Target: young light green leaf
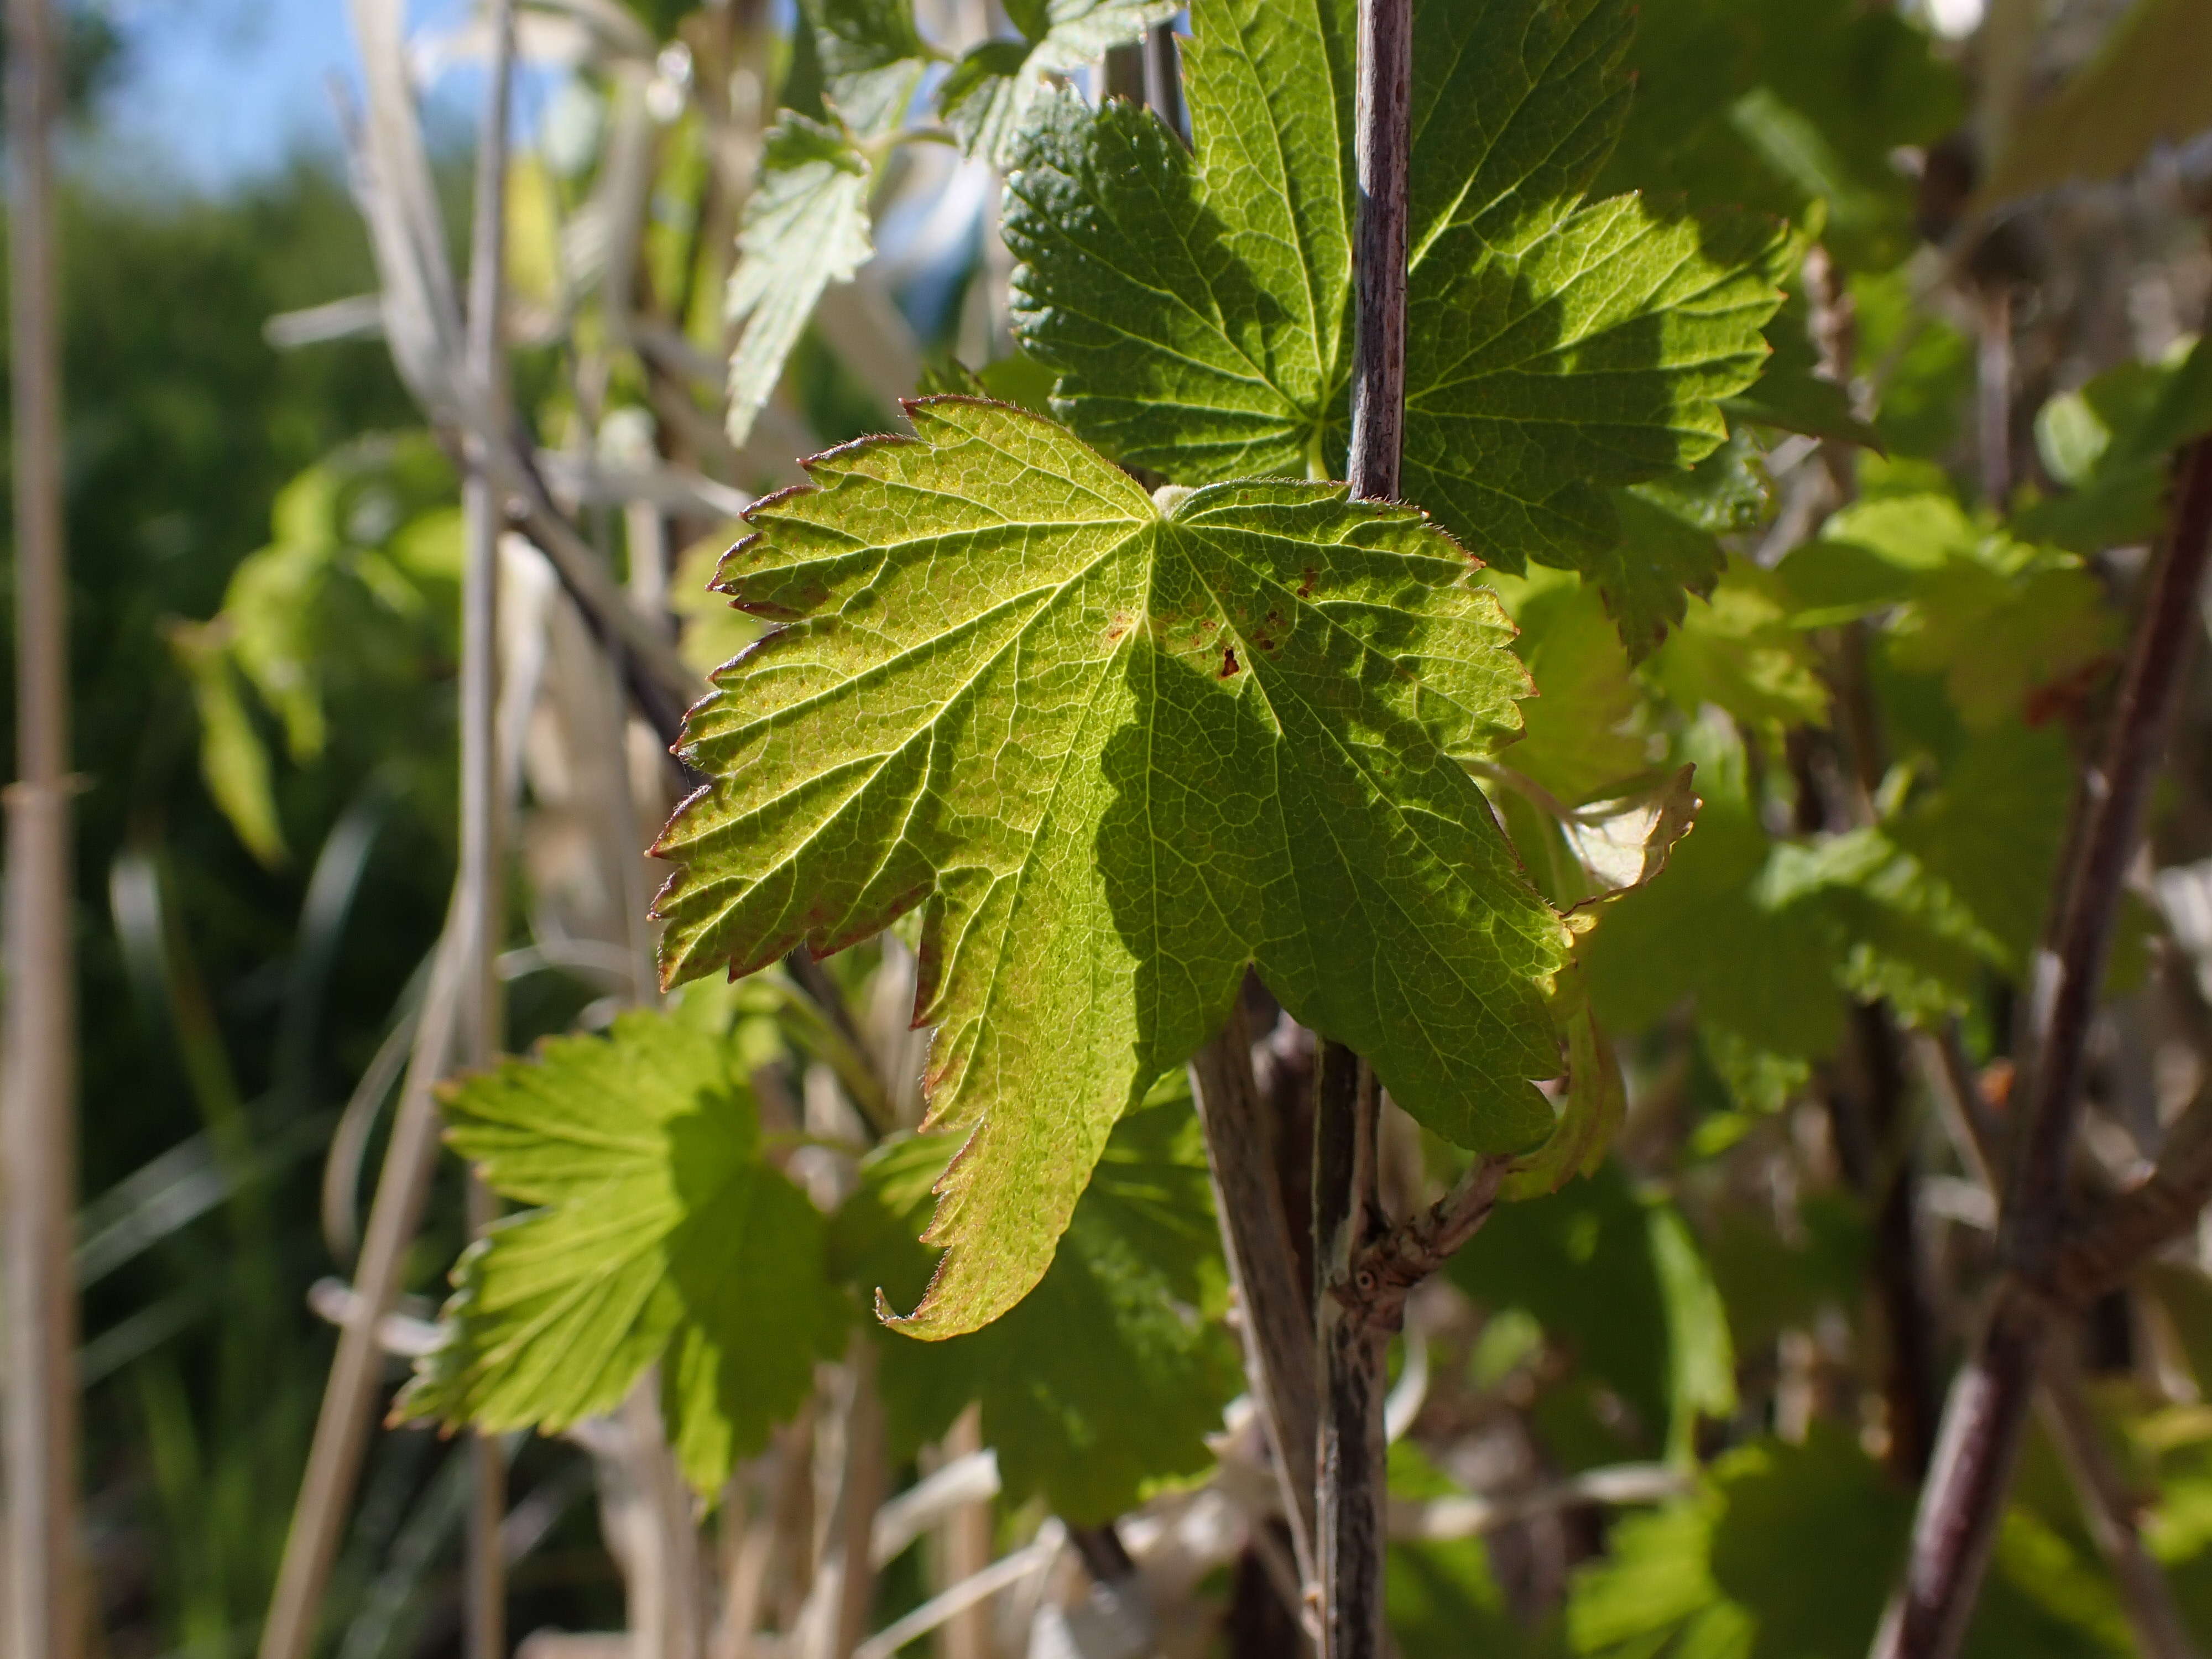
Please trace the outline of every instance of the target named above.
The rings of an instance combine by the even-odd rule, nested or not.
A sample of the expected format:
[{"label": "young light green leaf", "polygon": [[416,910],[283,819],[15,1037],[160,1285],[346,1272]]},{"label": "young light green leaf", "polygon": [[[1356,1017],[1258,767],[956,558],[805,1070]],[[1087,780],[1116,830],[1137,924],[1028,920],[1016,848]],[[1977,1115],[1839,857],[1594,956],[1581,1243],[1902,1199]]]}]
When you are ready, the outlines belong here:
[{"label": "young light green leaf", "polygon": [[830,283],[849,281],[872,254],[868,204],[872,168],[866,158],[842,131],[787,110],[768,136],[759,186],[747,204],[738,265],[731,276],[726,311],[730,321],[742,328],[730,367],[728,428],[732,444],[743,445],[770,395],[821,295]]},{"label": "young light green leaf", "polygon": [[875,137],[896,131],[903,120],[932,53],[917,30],[911,0],[813,0],[802,12],[811,10],[825,95],[850,128],[864,136]]},{"label": "young light green leaf", "polygon": [[1627,727],[1643,700],[1622,647],[1595,586],[1564,572],[1539,571],[1522,579],[1487,572],[1484,580],[1497,588],[1520,631],[1515,645],[1540,694],[1522,705],[1525,734],[1503,757],[1504,763],[1571,809],[1597,798],[1649,769],[1644,738]]},{"label": "young light green leaf", "polygon": [[2004,946],[1957,895],[1878,827],[1869,826],[1805,843],[1777,845],[1755,886],[1755,900],[1771,914],[1803,914],[1827,935],[1836,984],[1863,1000],[1886,1000],[1908,1022],[1925,1024],[1971,1006],[1987,968],[2008,966]]},{"label": "young light green leaf", "polygon": [[1682,622],[1650,660],[1646,672],[1668,698],[1687,713],[1712,703],[1749,728],[1773,730],[1799,725],[1826,726],[1830,698],[1808,643],[1793,623],[1792,598],[1778,575],[1741,558],[1731,558],[1710,598],[1692,603]]},{"label": "young light green leaf", "polygon": [[1566,1032],[1567,1086],[1553,1134],[1540,1148],[1511,1163],[1499,1193],[1507,1200],[1524,1200],[1556,1191],[1573,1177],[1595,1172],[1626,1116],[1626,1085],[1616,1054],[1596,1022],[1579,968],[1571,965],[1560,976],[1561,994],[1553,1014]]},{"label": "young light green leaf", "polygon": [[2111,666],[2119,644],[2119,623],[2097,578],[2078,566],[2048,564],[2016,574],[2002,572],[1978,561],[1960,561],[1927,578],[1889,643],[1893,660],[1907,670],[1941,672],[1960,718],[1972,729],[1988,729],[2032,709],[2039,696],[2079,695],[2081,680]]},{"label": "young light green leaf", "polygon": [[248,711],[237,671],[213,624],[175,623],[167,631],[167,643],[189,680],[201,729],[201,772],[210,793],[248,850],[264,866],[273,868],[284,862],[288,852],[276,803],[269,752]]},{"label": "young light green leaf", "polygon": [[1805,908],[1764,906],[1757,884],[1773,848],[1752,799],[1741,742],[1715,720],[1692,726],[1682,757],[1694,762],[1701,808],[1696,829],[1674,848],[1664,878],[1623,895],[1609,905],[1605,920],[1579,946],[1598,1014],[1608,1029],[1625,1034],[1644,1030],[1692,994],[1707,1048],[1736,1059],[1741,1080],[1783,1077],[1832,1051],[1841,1032],[1841,1001],[1833,975],[1831,942],[1820,918]]},{"label": "young light green leaf", "polygon": [[2054,724],[2032,728],[2015,720],[1970,735],[1961,751],[1948,759],[1938,787],[1910,804],[1887,828],[1894,842],[1958,899],[1980,930],[2001,945],[2001,966],[2016,976],[2024,975],[2048,907],[2075,779],[2074,762],[2063,729]]},{"label": "young light green leaf", "polygon": [[733,1045],[718,1031],[678,1018],[634,1010],[619,1017],[608,1036],[568,1036],[457,1084],[446,1097],[450,1142],[496,1193],[533,1207],[501,1221],[461,1259],[445,1316],[446,1344],[422,1362],[398,1412],[495,1431],[529,1426],[553,1432],[617,1404],[649,1365],[660,1365],[663,1418],[689,1480],[709,1492],[808,1395],[814,1360],[837,1353],[848,1313],[825,1273],[823,1223],[807,1198],[761,1158],[755,1109]]},{"label": "young light green leaf", "polygon": [[[1750,384],[1766,350],[1758,331],[1780,300],[1771,276],[1787,240],[1773,227],[1668,220],[1631,197],[1573,210],[1617,124],[1626,86],[1617,68],[1628,11],[1616,0],[1546,6],[1517,0],[1504,6],[1423,8],[1418,15],[1404,489],[1490,563],[1518,572],[1526,560],[1592,569],[1619,534],[1609,490],[1695,463],[1727,436],[1717,402]],[[1343,463],[1350,350],[1352,7],[1346,1],[1198,0],[1188,57],[1194,157],[1139,110],[1058,99],[1041,112],[1008,185],[1006,232],[1017,257],[1015,321],[1028,349],[1061,374],[1054,409],[1117,458],[1190,483],[1257,473],[1328,475]]]},{"label": "young light green leaf", "polygon": [[982,155],[1001,167],[1012,165],[1018,137],[1055,78],[1101,59],[1108,50],[1139,39],[1151,26],[1169,21],[1182,9],[1178,0],[1024,0],[1006,6],[1009,17],[1024,33],[1022,41],[994,40],[974,47],[959,61],[939,93],[939,112],[970,154]]},{"label": "young light green leaf", "polygon": [[[1016,1504],[1041,1492],[1058,1515],[1076,1524],[1104,1521],[1133,1505],[1147,1482],[1193,1475],[1212,1462],[1205,1437],[1219,1430],[1222,1410],[1243,1385],[1234,1345],[1220,1319],[1227,1297],[1200,1130],[1186,1097],[1139,1108],[1116,1125],[1051,1267],[1031,1295],[991,1327],[940,1344],[889,1340],[879,1373],[896,1457],[939,1437],[970,1400],[981,1402],[983,1439],[997,1451],[1005,1494]],[[918,1241],[930,1211],[930,1191],[957,1148],[957,1136],[926,1135],[885,1146],[863,1164],[860,1188],[832,1224],[833,1260],[860,1296],[908,1304],[924,1292],[934,1254]]]},{"label": "young light green leaf", "polygon": [[2052,475],[2071,492],[2033,504],[2016,514],[2013,528],[2024,538],[2052,542],[2085,554],[2153,538],[2160,524],[2173,449],[2212,428],[2212,349],[2199,341],[2160,364],[2127,363],[2045,404],[2036,422],[2039,444]]},{"label": "young light green leaf", "polygon": [[689,720],[683,752],[710,781],[676,815],[658,851],[680,866],[660,897],[665,978],[756,970],[802,944],[823,953],[860,939],[926,900],[917,1018],[938,1024],[927,1079],[933,1122],[970,1137],[945,1178],[933,1239],[949,1247],[938,1279],[905,1328],[933,1338],[974,1328],[1014,1304],[1040,1278],[1112,1124],[1219,1024],[1248,962],[1302,1023],[1359,1048],[1405,1108],[1446,1138],[1478,1150],[1520,1152],[1548,1133],[1552,1113],[1529,1081],[1561,1069],[1543,995],[1565,951],[1565,927],[1524,879],[1465,765],[1510,738],[1527,685],[1494,597],[1470,585],[1466,555],[1412,509],[1349,501],[1342,487],[1282,482],[1212,486],[1163,509],[1124,473],[1052,422],[1001,405],[945,397],[908,405],[920,442],[868,439],[808,464],[818,487],[759,503],[720,577],[742,609],[790,623],[723,671]]}]

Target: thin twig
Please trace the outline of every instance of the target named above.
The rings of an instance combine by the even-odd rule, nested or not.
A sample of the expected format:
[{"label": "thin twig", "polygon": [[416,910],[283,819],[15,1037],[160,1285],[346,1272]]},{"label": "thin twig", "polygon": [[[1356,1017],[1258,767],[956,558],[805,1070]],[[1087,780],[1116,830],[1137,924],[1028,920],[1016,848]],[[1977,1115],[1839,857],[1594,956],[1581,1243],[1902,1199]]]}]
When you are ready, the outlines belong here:
[{"label": "thin twig", "polygon": [[[465,962],[461,978],[460,1056],[467,1066],[487,1066],[503,1048],[502,996],[496,961],[504,940],[503,818],[496,726],[500,679],[497,576],[501,518],[478,440],[469,444],[464,490],[465,545],[462,602],[459,892]],[[491,0],[489,76],[477,156],[465,371],[486,410],[497,420],[507,407],[502,321],[508,112],[514,45],[514,0]],[[499,1540],[506,1505],[506,1469],[498,1437],[478,1434],[469,1440],[473,1485],[467,1528],[465,1606],[468,1659],[501,1659],[506,1650],[504,1557]],[[499,1213],[495,1195],[471,1172],[467,1180],[467,1220],[471,1235],[480,1237]]]},{"label": "thin twig", "polygon": [[2085,1520],[2118,1586],[2121,1603],[2142,1659],[2198,1659],[2198,1650],[2189,1635],[2165,1571],[2143,1546],[2137,1519],[2140,1504],[2112,1459],[2070,1364],[2055,1352],[2046,1357],[2039,1399],[2042,1418],[2081,1500]]},{"label": "thin twig", "polygon": [[1352,1276],[1353,1310],[1358,1317],[1395,1332],[1401,1320],[1405,1300],[1410,1291],[1437,1270],[1480,1229],[1493,1210],[1510,1160],[1487,1157],[1471,1163],[1441,1200],[1376,1238],[1356,1260]]},{"label": "thin twig", "polygon": [[2030,1093],[2002,1215],[1999,1250],[2007,1267],[1976,1352],[1957,1377],[1946,1408],[1934,1467],[1921,1494],[1905,1577],[1873,1644],[1874,1659],[1952,1659],[1963,1639],[1991,1549],[2036,1378],[2049,1304],[2039,1291],[2059,1251],[2066,1159],[2078,1126],[2087,1047],[2122,890],[2197,617],[2196,599],[2212,544],[2212,441],[2197,441],[2181,453],[2169,525],[2145,592],[2105,754],[2090,782],[2089,812],[2073,864],[2054,949],[2039,953],[2033,993],[2044,1038],[2028,1082]]},{"label": "thin twig", "polygon": [[5,1067],[0,1104],[7,1322],[6,1417],[8,1632],[14,1653],[70,1659],[82,1650],[85,1627],[77,1508],[77,1316],[72,1261],[76,1091],[66,574],[62,474],[62,422],[51,137],[59,94],[55,21],[47,0],[10,0],[7,21],[7,135],[11,199],[9,240],[19,779],[8,795]]},{"label": "thin twig", "polygon": [[[2142,1651],[2150,1659],[2195,1659],[2162,1568],[2142,1547],[2134,1501],[2100,1439],[2066,1352],[2057,1347],[2045,1354],[2038,1402],[2086,1521],[2119,1587],[2123,1605]],[[2103,1273],[2116,1265],[2123,1275],[2167,1239],[2193,1228],[2197,1212],[2212,1194],[2212,1090],[2194,1100],[2170,1133],[2157,1170],[2141,1189],[2112,1201],[2088,1227],[2070,1231],[2054,1269],[2056,1298],[2077,1313],[2119,1281],[2104,1282]],[[1975,1085],[1954,1022],[1942,1037],[1924,1035],[1918,1041],[1925,1073],[1954,1150],[1986,1192],[1991,1192],[1992,1146],[1984,1117],[1967,1108]],[[2137,1192],[2155,1194],[2137,1206]]]},{"label": "thin twig", "polygon": [[1032,1544],[1000,1559],[981,1571],[954,1585],[870,1637],[854,1650],[854,1659],[890,1659],[905,1646],[1002,1590],[1050,1566],[1061,1548],[1065,1535],[1057,1522],[1048,1521]]},{"label": "thin twig", "polygon": [[2068,1309],[2085,1309],[2123,1284],[2135,1269],[2171,1243],[2191,1235],[2212,1194],[2212,1088],[2199,1093],[2172,1125],[2151,1176],[2111,1200],[2066,1233],[2045,1277],[2044,1286],[2053,1301]]},{"label": "thin twig", "polygon": [[1694,1490],[1694,1480],[1680,1468],[1668,1463],[1605,1466],[1526,1492],[1494,1497],[1449,1497],[1428,1500],[1393,1500],[1389,1505],[1389,1535],[1400,1540],[1443,1541],[1477,1536],[1537,1516],[1586,1506],[1656,1504],[1686,1496]]},{"label": "thin twig", "polygon": [[409,1246],[415,1237],[440,1147],[440,1117],[431,1091],[444,1071],[456,1034],[464,941],[458,892],[441,941],[356,1271],[354,1316],[340,1332],[258,1652],[260,1659],[303,1659],[313,1645],[320,1604],[347,1518],[384,1371],[379,1330],[398,1295]]}]

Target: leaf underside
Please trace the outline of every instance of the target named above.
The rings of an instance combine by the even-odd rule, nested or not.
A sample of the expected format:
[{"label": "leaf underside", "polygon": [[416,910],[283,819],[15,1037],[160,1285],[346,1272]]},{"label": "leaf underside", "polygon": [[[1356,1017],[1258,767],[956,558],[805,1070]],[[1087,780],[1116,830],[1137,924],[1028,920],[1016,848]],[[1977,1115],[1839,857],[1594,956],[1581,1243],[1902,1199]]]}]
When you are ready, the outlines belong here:
[{"label": "leaf underside", "polygon": [[1349,501],[1341,486],[1275,481],[1201,489],[1166,514],[1127,476],[1054,423],[1000,404],[949,396],[908,405],[920,441],[866,439],[807,464],[817,485],[760,502],[719,579],[741,608],[785,624],[725,669],[689,720],[682,753],[711,781],[680,809],[656,851],[679,866],[659,897],[664,979],[753,971],[800,945],[827,954],[924,906],[916,1020],[938,1025],[927,1079],[933,1125],[969,1133],[943,1183],[932,1239],[947,1249],[934,1284],[903,1328],[932,1338],[975,1328],[1017,1302],[1041,1276],[1114,1122],[1217,1027],[1249,963],[1299,1021],[1365,1054],[1401,1104],[1443,1136],[1482,1152],[1523,1151],[1550,1132],[1553,1113],[1531,1083],[1562,1069],[1544,996],[1565,951],[1564,925],[1530,887],[1463,764],[1511,740],[1527,684],[1494,596],[1469,584],[1467,555],[1413,509]]}]

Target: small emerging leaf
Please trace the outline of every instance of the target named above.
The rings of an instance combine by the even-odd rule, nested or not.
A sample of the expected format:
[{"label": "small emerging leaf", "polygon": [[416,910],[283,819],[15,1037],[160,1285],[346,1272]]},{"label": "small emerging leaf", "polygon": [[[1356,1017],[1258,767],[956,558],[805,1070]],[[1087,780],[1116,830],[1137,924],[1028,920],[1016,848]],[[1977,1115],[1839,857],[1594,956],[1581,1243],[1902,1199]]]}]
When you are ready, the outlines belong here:
[{"label": "small emerging leaf", "polygon": [[895,131],[904,119],[931,52],[917,30],[911,0],[812,0],[816,39],[826,96],[853,131],[872,137]]},{"label": "small emerging leaf", "polygon": [[969,153],[985,157],[1003,168],[1012,162],[1017,138],[1054,79],[1097,61],[1109,49],[1136,40],[1152,25],[1170,20],[1181,8],[1179,0],[1012,0],[1006,9],[1025,39],[988,40],[972,49],[959,61],[939,93],[939,111]]},{"label": "small emerging leaf", "polygon": [[732,444],[744,445],[823,292],[830,283],[849,281],[872,254],[868,204],[872,169],[867,160],[842,132],[787,111],[768,135],[760,184],[748,204],[739,240],[740,259],[730,279],[727,319],[743,327],[730,366],[728,428]]}]

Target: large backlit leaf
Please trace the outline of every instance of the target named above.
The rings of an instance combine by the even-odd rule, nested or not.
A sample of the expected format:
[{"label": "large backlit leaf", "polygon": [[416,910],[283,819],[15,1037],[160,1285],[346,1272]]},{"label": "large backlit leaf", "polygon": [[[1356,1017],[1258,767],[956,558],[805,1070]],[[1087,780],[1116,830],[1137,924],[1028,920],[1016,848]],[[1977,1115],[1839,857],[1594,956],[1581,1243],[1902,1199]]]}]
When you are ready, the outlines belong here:
[{"label": "large backlit leaf", "polygon": [[732,1042],[698,1023],[643,1011],[619,1016],[609,1036],[567,1036],[459,1083],[446,1097],[451,1143],[496,1193],[532,1207],[497,1223],[456,1267],[444,1346],[422,1363],[402,1411],[491,1431],[529,1426],[553,1432],[618,1404],[649,1364],[659,1364],[664,1419],[689,1479],[710,1492],[809,1394],[814,1360],[837,1353],[848,1316],[825,1272],[823,1223],[808,1199],[761,1158],[755,1108]]},{"label": "large backlit leaf", "polygon": [[925,901],[917,1018],[938,1024],[927,1080],[934,1123],[970,1135],[945,1178],[933,1238],[949,1248],[937,1281],[908,1328],[935,1337],[975,1328],[1017,1302],[1039,1279],[1114,1121],[1219,1024],[1248,962],[1302,1023],[1358,1048],[1405,1108],[1443,1136],[1481,1151],[1522,1151],[1546,1137],[1553,1113],[1529,1081],[1562,1069],[1543,994],[1565,952],[1565,927],[1527,883],[1464,765],[1511,738],[1527,685],[1494,596],[1469,584],[1467,556],[1413,509],[1349,501],[1341,487],[1283,482],[1224,485],[1154,498],[1060,426],[1006,406],[945,397],[908,406],[920,441],[868,440],[809,463],[819,487],[762,502],[720,577],[741,608],[788,623],[722,671],[690,719],[682,752],[711,781],[677,813],[659,851],[680,866],[659,900],[665,978],[755,970],[802,944],[824,953],[866,937]]},{"label": "large backlit leaf", "polygon": [[[1727,436],[1717,400],[1745,389],[1766,353],[1759,331],[1780,300],[1771,278],[1785,242],[1776,228],[1744,220],[1723,229],[1664,216],[1632,196],[1575,209],[1615,133],[1627,88],[1618,67],[1630,14],[1618,0],[1463,6],[1432,3],[1417,11],[1405,453],[1401,488],[1488,562],[1517,572],[1529,558],[1617,580],[1602,562],[1620,529],[1608,490],[1696,463]],[[1061,373],[1054,409],[1118,459],[1190,483],[1255,473],[1329,476],[1344,466],[1350,359],[1352,14],[1350,0],[1198,0],[1187,58],[1194,157],[1143,111],[1112,102],[1094,111],[1068,94],[1043,109],[1009,182],[1006,234],[1016,254],[1016,324],[1029,349]]]}]

